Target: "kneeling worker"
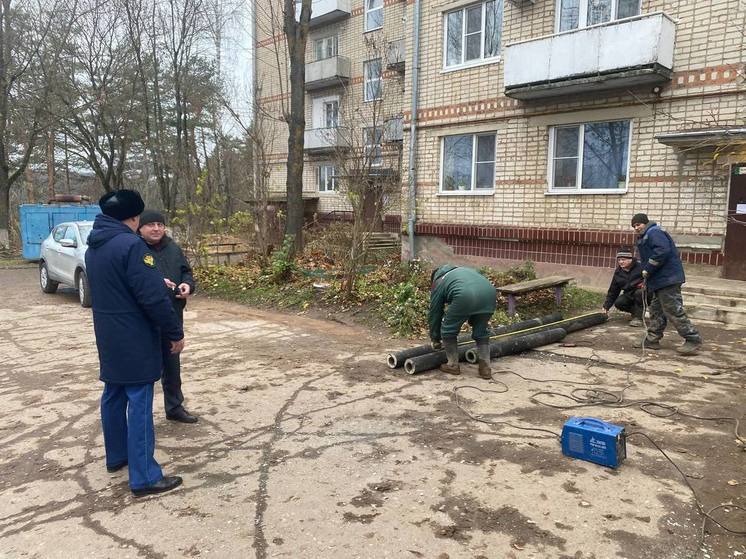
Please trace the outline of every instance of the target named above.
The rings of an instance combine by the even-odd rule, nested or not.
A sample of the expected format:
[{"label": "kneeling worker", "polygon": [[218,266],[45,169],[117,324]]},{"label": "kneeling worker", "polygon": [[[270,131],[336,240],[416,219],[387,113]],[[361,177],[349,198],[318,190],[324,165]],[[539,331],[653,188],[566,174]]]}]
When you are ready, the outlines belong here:
[{"label": "kneeling worker", "polygon": [[448,362],[440,367],[442,371],[456,375],[460,374],[459,355],[457,336],[463,324],[468,321],[472,329],[472,337],[477,344],[479,377],[487,379],[491,379],[490,354],[488,324],[496,308],[496,290],[489,280],[471,268],[444,265],[434,271],[431,276],[431,299],[428,320],[433,349],[445,349]]},{"label": "kneeling worker", "polygon": [[603,312],[607,314],[613,305],[622,311],[631,313],[632,317],[629,326],[638,327],[642,325],[643,309],[643,290],[642,266],[634,257],[632,250],[622,246],[616,254],[617,266],[611,281],[603,307]]}]

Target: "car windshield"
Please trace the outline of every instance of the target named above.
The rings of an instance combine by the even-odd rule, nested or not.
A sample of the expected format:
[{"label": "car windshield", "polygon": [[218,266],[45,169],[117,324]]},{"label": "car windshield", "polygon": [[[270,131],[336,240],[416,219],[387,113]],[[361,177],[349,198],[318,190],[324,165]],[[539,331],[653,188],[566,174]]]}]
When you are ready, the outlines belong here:
[{"label": "car windshield", "polygon": [[92,227],[89,225],[80,225],[79,228],[80,235],[82,240],[83,244],[87,244],[87,239],[91,231]]}]

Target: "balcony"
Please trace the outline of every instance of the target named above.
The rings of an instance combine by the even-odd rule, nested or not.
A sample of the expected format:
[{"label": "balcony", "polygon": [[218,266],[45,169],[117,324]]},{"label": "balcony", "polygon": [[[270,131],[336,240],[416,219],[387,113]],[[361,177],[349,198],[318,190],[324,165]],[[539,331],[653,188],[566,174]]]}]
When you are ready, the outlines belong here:
[{"label": "balcony", "polygon": [[312,154],[333,152],[341,149],[345,149],[349,148],[349,135],[347,129],[343,128],[315,128],[315,129],[306,129],[304,139],[304,150],[308,153]]},{"label": "balcony", "polygon": [[[312,0],[311,13],[311,18],[308,27],[313,28],[339,21],[351,16],[351,0]],[[296,1],[296,19],[300,20],[300,2]]]},{"label": "balcony", "polygon": [[525,100],[538,99],[619,88],[659,84],[669,81],[672,75],[675,28],[673,20],[663,12],[657,12],[511,44],[505,49],[505,88],[507,96]]},{"label": "balcony", "polygon": [[348,83],[351,75],[351,64],[348,58],[341,56],[335,56],[306,64],[305,73],[305,87],[307,91],[317,90],[332,87],[336,87]]},{"label": "balcony", "polygon": [[398,40],[389,42],[386,46],[386,63],[387,69],[403,72],[405,68],[406,50],[404,38]]}]

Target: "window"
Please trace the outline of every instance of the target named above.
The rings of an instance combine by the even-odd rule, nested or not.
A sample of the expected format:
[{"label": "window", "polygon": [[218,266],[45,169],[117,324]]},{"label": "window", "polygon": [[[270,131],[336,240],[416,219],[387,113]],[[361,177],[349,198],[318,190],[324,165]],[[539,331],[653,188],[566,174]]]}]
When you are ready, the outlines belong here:
[{"label": "window", "polygon": [[325,128],[337,128],[339,125],[339,100],[333,100],[324,102],[324,120]]},{"label": "window", "polygon": [[372,127],[363,129],[363,139],[365,147],[365,159],[364,164],[366,169],[370,167],[380,167],[383,163],[382,147],[383,129],[379,127]]},{"label": "window", "polygon": [[442,147],[442,163],[441,192],[465,192],[490,191],[494,189],[495,159],[496,136],[494,132],[488,134],[447,136],[443,138]]},{"label": "window", "polygon": [[365,0],[365,31],[369,31],[381,28],[383,27],[384,18],[383,11],[383,0]]},{"label": "window", "polygon": [[58,242],[64,238],[67,228],[67,226],[58,226],[58,227],[54,229],[53,236],[53,240],[57,242]]},{"label": "window", "polygon": [[337,190],[337,186],[335,174],[336,174],[336,168],[332,165],[320,165],[318,168],[318,188],[319,192],[331,192]]},{"label": "window", "polygon": [[338,40],[336,36],[332,36],[314,40],[314,50],[315,60],[323,60],[337,56],[338,50]]},{"label": "window", "polygon": [[381,59],[369,60],[371,61],[364,62],[364,101],[373,101],[382,98],[382,68]]},{"label": "window", "polygon": [[495,58],[499,55],[503,12],[503,0],[490,0],[485,2],[447,13],[445,17],[445,59],[444,66],[448,68],[471,64]]},{"label": "window", "polygon": [[66,231],[64,235],[63,239],[73,241],[77,243],[77,236],[76,231],[74,226],[69,226]]},{"label": "window", "polygon": [[557,28],[559,32],[575,29],[619,19],[640,15],[640,0],[557,0],[557,11],[558,15]]},{"label": "window", "polygon": [[551,178],[550,191],[559,192],[567,192],[589,190],[616,190],[626,189],[630,139],[630,121],[615,121],[590,123],[570,126],[561,126],[551,129]]}]

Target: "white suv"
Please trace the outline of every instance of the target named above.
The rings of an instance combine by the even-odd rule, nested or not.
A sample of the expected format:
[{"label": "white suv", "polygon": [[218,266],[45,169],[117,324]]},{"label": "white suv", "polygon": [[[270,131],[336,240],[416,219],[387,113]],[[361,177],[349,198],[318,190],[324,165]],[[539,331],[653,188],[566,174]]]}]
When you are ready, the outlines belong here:
[{"label": "white suv", "polygon": [[64,222],[56,226],[41,245],[39,268],[40,287],[44,293],[55,293],[60,283],[74,287],[78,290],[80,302],[83,307],[91,307],[91,297],[85,269],[85,255],[87,248],[87,239],[93,225],[93,221]]}]

